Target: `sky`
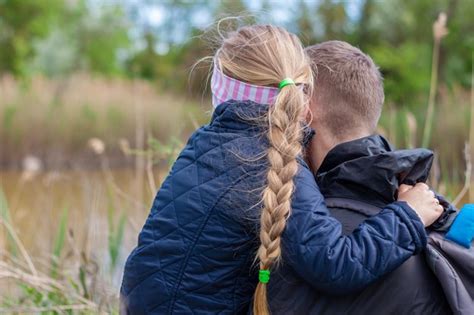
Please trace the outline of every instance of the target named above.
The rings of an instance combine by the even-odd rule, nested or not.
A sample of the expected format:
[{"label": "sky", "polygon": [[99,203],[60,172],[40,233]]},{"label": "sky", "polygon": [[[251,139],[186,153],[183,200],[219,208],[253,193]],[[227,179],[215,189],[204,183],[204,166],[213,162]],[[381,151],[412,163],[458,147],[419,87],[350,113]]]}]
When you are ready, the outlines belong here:
[{"label": "sky", "polygon": [[[189,12],[185,12],[190,21],[172,21],[173,25],[172,29],[164,29],[164,25],[169,22],[173,9],[170,5],[173,1],[165,0],[89,0],[89,5],[93,8],[100,8],[101,6],[116,5],[120,5],[133,22],[129,31],[129,35],[133,42],[136,49],[142,49],[146,44],[143,39],[143,33],[151,31],[156,34],[159,40],[155,49],[157,53],[164,54],[168,51],[170,42],[179,43],[186,41],[189,37],[188,31],[189,25],[196,28],[205,29],[215,22],[209,8],[210,6],[216,8],[219,4],[219,0],[182,1],[189,5]],[[300,0],[269,0],[269,11],[261,12],[263,0],[244,0],[252,14],[258,13],[259,22],[276,24],[281,26],[292,27],[288,24],[292,15],[299,14],[295,9]],[[334,0],[333,3],[344,3],[346,6],[346,11],[350,20],[358,20],[361,6],[365,0]],[[304,0],[310,8],[318,4],[322,0]]]},{"label": "sky", "polygon": [[[143,16],[149,23],[155,26],[159,26],[163,23],[166,12],[165,6],[161,5],[162,1],[149,1],[150,5],[145,8]],[[289,17],[289,13],[291,10],[299,0],[271,0],[270,4],[272,8],[271,16],[276,20],[287,20]],[[360,6],[363,5],[363,0],[352,0],[338,1],[334,0],[333,3],[346,3],[348,17],[354,20],[358,19],[360,11]],[[202,10],[195,13],[193,21],[197,27],[202,27],[211,22],[212,17],[210,15],[202,14]],[[252,11],[257,11],[261,9],[262,1],[258,0],[245,0],[247,7]],[[303,0],[310,5],[314,5],[322,1],[318,0]],[[140,0],[129,0],[124,2],[137,4],[141,2]],[[104,0],[104,2],[110,2],[110,0]],[[211,1],[215,3],[219,1]]]}]

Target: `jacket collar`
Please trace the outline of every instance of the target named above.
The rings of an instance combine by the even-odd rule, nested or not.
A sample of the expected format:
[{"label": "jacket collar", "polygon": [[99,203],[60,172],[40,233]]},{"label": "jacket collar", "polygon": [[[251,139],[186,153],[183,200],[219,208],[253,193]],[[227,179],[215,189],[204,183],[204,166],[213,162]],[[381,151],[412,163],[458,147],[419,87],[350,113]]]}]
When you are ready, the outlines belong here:
[{"label": "jacket collar", "polygon": [[[223,103],[215,108],[211,121],[210,126],[214,128],[239,131],[246,131],[254,133],[265,133],[267,129],[267,124],[265,120],[266,114],[269,109],[269,105],[259,104],[252,101],[242,101],[230,100]],[[314,130],[307,126],[303,126],[303,145],[306,146],[315,134]]]},{"label": "jacket collar", "polygon": [[323,195],[327,197],[348,198],[363,201],[381,207],[396,200],[399,183],[412,184],[427,180],[433,161],[433,152],[425,149],[395,150],[386,139],[378,135],[374,135],[337,145],[328,153],[316,175],[316,179]]}]

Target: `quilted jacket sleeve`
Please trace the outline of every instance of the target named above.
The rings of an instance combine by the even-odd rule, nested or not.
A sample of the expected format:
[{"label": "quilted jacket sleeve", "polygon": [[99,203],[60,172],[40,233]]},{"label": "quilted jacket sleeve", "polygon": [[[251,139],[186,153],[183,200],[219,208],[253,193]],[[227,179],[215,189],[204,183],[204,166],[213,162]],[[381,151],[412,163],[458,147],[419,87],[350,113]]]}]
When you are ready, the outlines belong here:
[{"label": "quilted jacket sleeve", "polygon": [[283,247],[284,263],[290,264],[293,269],[304,279],[313,285],[316,289],[335,294],[345,294],[363,287],[376,280],[386,273],[395,269],[411,256],[424,248],[426,244],[426,233],[422,223],[414,211],[405,202],[396,202],[389,205],[379,214],[367,220],[362,224],[349,236],[343,236],[340,223],[329,215],[322,196],[309,170],[303,166],[295,179],[296,188],[293,198],[291,215],[288,220],[283,237]]}]

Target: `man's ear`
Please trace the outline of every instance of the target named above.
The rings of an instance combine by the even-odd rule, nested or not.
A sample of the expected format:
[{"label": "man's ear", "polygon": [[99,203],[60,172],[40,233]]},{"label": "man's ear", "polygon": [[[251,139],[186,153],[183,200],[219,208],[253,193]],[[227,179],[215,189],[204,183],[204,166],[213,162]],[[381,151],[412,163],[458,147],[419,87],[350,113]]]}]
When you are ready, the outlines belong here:
[{"label": "man's ear", "polygon": [[309,103],[309,108],[312,112],[314,114],[318,107],[317,104],[316,98],[314,96],[310,98]]},{"label": "man's ear", "polygon": [[305,116],[305,120],[309,126],[310,125],[311,125],[313,121],[313,113],[310,108],[309,105],[306,110]]}]

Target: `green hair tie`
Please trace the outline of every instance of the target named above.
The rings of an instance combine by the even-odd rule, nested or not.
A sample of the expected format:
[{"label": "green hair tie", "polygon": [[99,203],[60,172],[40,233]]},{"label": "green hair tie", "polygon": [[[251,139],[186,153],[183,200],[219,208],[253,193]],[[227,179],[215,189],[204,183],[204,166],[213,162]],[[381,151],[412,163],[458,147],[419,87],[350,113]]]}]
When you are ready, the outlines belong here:
[{"label": "green hair tie", "polygon": [[286,78],[282,80],[279,84],[279,88],[280,90],[286,86],[289,85],[295,85],[295,81],[294,83],[293,79],[289,78]]},{"label": "green hair tie", "polygon": [[260,282],[265,284],[269,282],[270,278],[270,270],[259,270],[259,280]]}]

